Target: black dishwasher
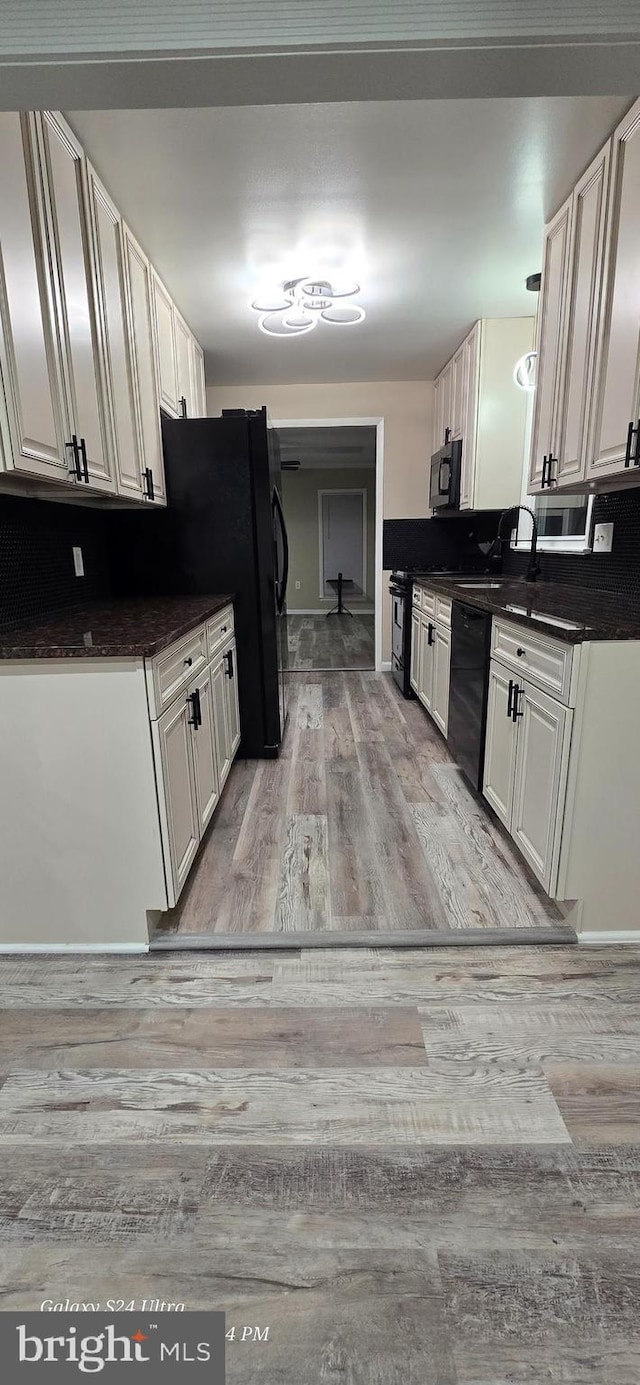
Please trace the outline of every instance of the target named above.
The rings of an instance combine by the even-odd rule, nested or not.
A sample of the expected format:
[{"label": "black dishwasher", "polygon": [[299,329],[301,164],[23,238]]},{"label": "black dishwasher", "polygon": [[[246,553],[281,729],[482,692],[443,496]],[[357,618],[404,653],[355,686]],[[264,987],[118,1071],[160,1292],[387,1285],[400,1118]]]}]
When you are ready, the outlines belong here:
[{"label": "black dishwasher", "polygon": [[485,730],[490,652],[491,615],[473,607],[454,601],[452,609],[452,631],[448,732],[448,747],[453,757],[475,789],[481,790],[483,779]]}]

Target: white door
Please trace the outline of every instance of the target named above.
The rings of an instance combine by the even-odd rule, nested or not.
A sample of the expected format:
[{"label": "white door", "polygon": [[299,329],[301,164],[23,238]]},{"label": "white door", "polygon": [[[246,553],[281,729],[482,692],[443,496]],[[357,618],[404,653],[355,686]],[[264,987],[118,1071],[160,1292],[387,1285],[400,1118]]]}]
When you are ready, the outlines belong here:
[{"label": "white door", "polygon": [[221,793],[231,766],[231,741],[227,710],[226,671],[227,663],[222,653],[211,667],[211,683],[213,704],[214,726],[218,769],[219,789]]},{"label": "white door", "polygon": [[571,727],[572,712],[529,684],[525,684],[518,697],[518,732],[514,796],[511,821],[511,832],[520,850],[547,892],[551,893],[555,882],[552,877],[555,865],[556,829],[559,797],[565,761],[565,743]]},{"label": "white door", "polygon": [[168,883],[170,896],[173,887],[172,905],[176,902],[195,856],[200,838],[191,724],[192,703],[180,700],[158,721],[152,724],[161,767],[160,782],[163,811],[163,835],[168,846],[171,878]]},{"label": "white door", "polygon": [[174,319],[177,376],[178,410],[179,416],[190,417],[198,416],[194,403],[194,394],[192,374],[192,339],[190,331],[186,324],[175,310]]},{"label": "white door", "polygon": [[115,491],[115,478],[112,472],[106,384],[104,380],[95,302],[92,248],[83,172],[83,151],[62,119],[48,111],[31,117],[39,137],[55,291],[58,337],[63,346],[63,361],[70,431],[78,436],[80,451],[80,481],[102,491]]},{"label": "white door", "polygon": [[49,294],[41,235],[43,220],[36,210],[43,193],[33,165],[34,150],[27,116],[0,111],[0,165],[2,172],[0,192],[0,362],[3,390],[7,408],[11,450],[5,464],[25,473],[67,482],[73,460],[62,403],[62,389]]},{"label": "white door", "polygon": [[151,271],[151,293],[159,395],[161,407],[174,418],[179,414],[176,348],[174,325],[174,309],[172,300],[152,266]]},{"label": "white door", "polygon": [[419,693],[420,642],[420,637],[421,619],[419,611],[413,609],[411,620],[411,649],[410,672],[410,684],[416,694]]},{"label": "white door", "polygon": [[431,712],[433,698],[434,646],[434,625],[425,615],[420,616],[420,649],[418,695],[424,706]]},{"label": "white door", "polygon": [[465,394],[464,398],[465,410],[462,434],[462,450],[460,504],[461,509],[474,508],[475,469],[477,424],[480,366],[481,324],[477,323],[464,343],[464,382]]},{"label": "white door", "polygon": [[192,335],[191,342],[194,415],[198,417],[206,417],[207,413],[205,379],[204,353],[196,339]]},{"label": "white door", "polygon": [[575,187],[573,199],[573,239],[571,255],[571,277],[565,338],[565,367],[563,396],[559,411],[558,434],[558,462],[553,474],[559,485],[581,479],[584,474],[587,455],[588,425],[592,401],[596,330],[602,286],[610,154],[609,141]]},{"label": "white door", "polygon": [[233,759],[240,741],[240,726],[237,671],[237,654],[235,640],[231,640],[224,650],[226,708],[230,758]]},{"label": "white door", "polygon": [[634,467],[636,455],[640,466],[640,233],[640,104],[638,100],[613,137],[611,185],[609,208],[610,238],[597,355],[597,390],[596,425],[588,477],[619,473]]},{"label": "white door", "polygon": [[193,703],[195,694],[195,705],[198,715],[190,717],[194,723],[192,736],[197,809],[200,835],[202,835],[213,813],[219,798],[219,780],[217,762],[214,711],[211,670],[207,668],[189,687],[189,695]]},{"label": "white door", "polygon": [[[321,492],[323,596],[335,597],[336,589],[327,584],[341,573],[344,579],[355,583],[357,590],[351,589],[351,595],[360,596],[366,589],[364,530],[364,515],[365,495],[363,491]],[[344,599],[348,603],[347,592]]]},{"label": "white door", "polygon": [[453,364],[450,360],[441,374],[439,392],[441,404],[441,434],[442,440],[438,446],[442,447],[445,443],[447,436],[451,437],[453,429]]},{"label": "white door", "polygon": [[452,419],[451,424],[453,439],[459,439],[463,436],[465,409],[465,346],[464,342],[453,357],[452,368]]},{"label": "white door", "polygon": [[543,491],[551,467],[551,475],[555,478],[555,461],[545,463],[545,458],[557,457],[557,441],[556,426],[558,407],[562,396],[564,340],[568,278],[570,263],[571,231],[573,199],[571,195],[546,229],[544,250],[541,291],[538,309],[537,336],[537,380],[529,482],[529,492]]},{"label": "white door", "polygon": [[498,664],[492,661],[490,670],[485,741],[485,757],[483,787],[484,796],[505,826],[510,828],[512,809],[515,772],[516,727],[510,714],[511,698],[514,681]]},{"label": "white door", "polygon": [[434,381],[434,403],[432,453],[436,452],[441,448],[443,440],[442,409],[442,394],[440,386],[440,376]]},{"label": "white door", "polygon": [[437,624],[434,629],[433,662],[432,716],[442,732],[446,737],[448,728],[449,692],[451,647],[451,632],[449,628]]},{"label": "white door", "polygon": [[157,392],[151,308],[150,266],[146,257],[124,222],[122,228],[124,261],[127,289],[129,339],[132,353],[131,364],[135,383],[141,458],[141,470],[144,496],[161,502],[165,500],[164,472],[160,420],[159,401]]},{"label": "white door", "polygon": [[130,355],[127,328],[120,214],[104,189],[91,166],[86,164],[87,195],[90,208],[94,243],[94,261],[103,358],[110,414],[113,461],[118,493],[137,500],[143,498],[134,384],[130,367]]}]

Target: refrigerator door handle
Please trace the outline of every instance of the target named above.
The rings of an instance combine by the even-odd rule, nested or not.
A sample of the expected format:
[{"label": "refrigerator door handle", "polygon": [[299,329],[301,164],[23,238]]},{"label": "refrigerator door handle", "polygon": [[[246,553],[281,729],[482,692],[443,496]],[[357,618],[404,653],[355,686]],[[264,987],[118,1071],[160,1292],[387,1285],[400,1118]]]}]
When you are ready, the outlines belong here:
[{"label": "refrigerator door handle", "polygon": [[272,513],[279,523],[281,531],[283,548],[283,571],[281,576],[277,575],[276,580],[276,594],[278,613],[282,613],[285,604],[289,567],[289,548],[288,537],[282,504],[277,487],[274,486],[272,501]]}]

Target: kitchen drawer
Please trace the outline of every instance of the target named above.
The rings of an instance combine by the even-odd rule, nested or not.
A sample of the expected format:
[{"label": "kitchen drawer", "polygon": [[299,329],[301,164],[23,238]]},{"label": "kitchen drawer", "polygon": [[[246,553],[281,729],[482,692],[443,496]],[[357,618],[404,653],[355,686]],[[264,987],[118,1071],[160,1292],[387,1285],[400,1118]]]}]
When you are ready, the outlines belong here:
[{"label": "kitchen drawer", "polygon": [[422,589],[418,584],[414,583],[413,585],[412,602],[414,607],[421,609],[422,605]]},{"label": "kitchen drawer", "polygon": [[147,680],[151,713],[152,718],[157,718],[168,708],[194,677],[208,662],[206,632],[203,624],[170,646],[155,658],[149,665]]},{"label": "kitchen drawer", "polygon": [[570,703],[573,650],[571,645],[537,633],[511,622],[494,619],[492,626],[491,652],[494,658],[499,659],[501,663],[566,705]]},{"label": "kitchen drawer", "polygon": [[452,603],[451,599],[439,596],[436,597],[435,611],[436,621],[445,626],[451,626]]},{"label": "kitchen drawer", "polygon": [[234,609],[230,606],[218,613],[207,622],[207,639],[208,659],[212,659],[222,646],[234,634]]},{"label": "kitchen drawer", "polygon": [[423,587],[422,592],[422,599],[421,608],[424,613],[429,616],[435,616],[436,602],[436,595],[432,592]]}]

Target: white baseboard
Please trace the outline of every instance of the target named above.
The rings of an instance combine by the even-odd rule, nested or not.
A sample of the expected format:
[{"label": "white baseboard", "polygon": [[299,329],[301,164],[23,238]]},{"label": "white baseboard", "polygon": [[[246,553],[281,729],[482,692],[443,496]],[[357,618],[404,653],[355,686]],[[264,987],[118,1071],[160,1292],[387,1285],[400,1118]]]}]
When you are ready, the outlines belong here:
[{"label": "white baseboard", "polygon": [[392,665],[390,661],[382,661],[380,665],[380,672],[390,672],[392,669]]},{"label": "white baseboard", "polygon": [[640,947],[640,930],[606,930],[604,931],[590,931],[578,932],[578,943],[582,946],[614,946],[627,945]]},{"label": "white baseboard", "polygon": [[0,943],[0,954],[67,954],[145,954],[149,952],[149,944],[135,943],[115,943],[111,944],[89,943]]}]

